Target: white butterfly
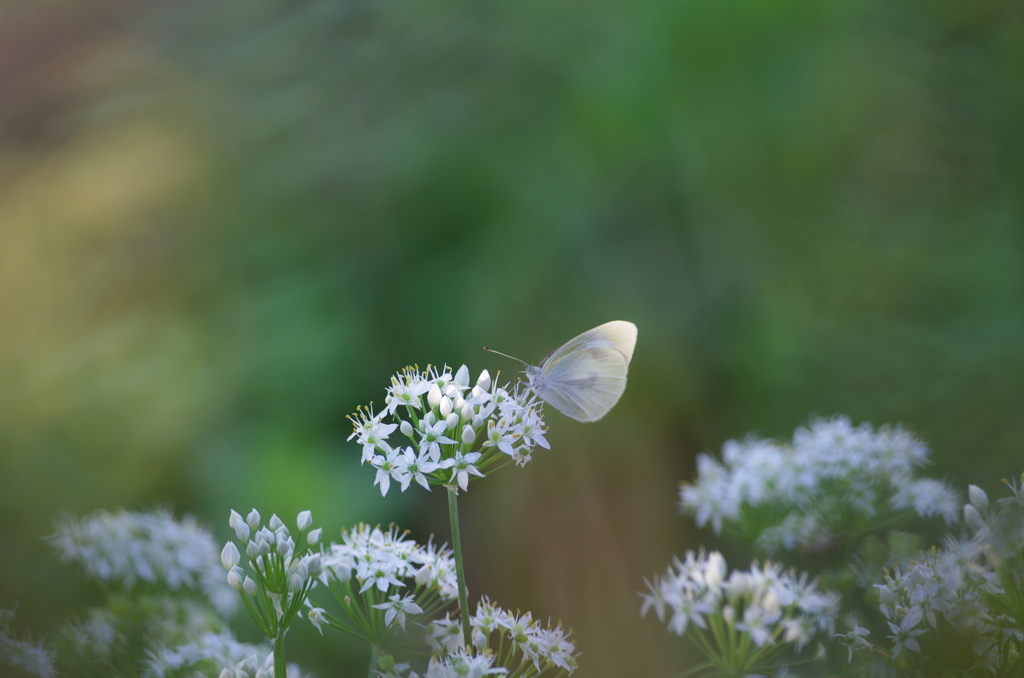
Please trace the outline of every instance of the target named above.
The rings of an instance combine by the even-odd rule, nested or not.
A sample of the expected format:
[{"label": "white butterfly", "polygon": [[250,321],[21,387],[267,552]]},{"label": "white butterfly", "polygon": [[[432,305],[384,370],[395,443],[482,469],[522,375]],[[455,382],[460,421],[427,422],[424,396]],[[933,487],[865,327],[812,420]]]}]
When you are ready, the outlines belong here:
[{"label": "white butterfly", "polygon": [[529,387],[542,399],[564,414],[581,422],[592,422],[601,419],[618,401],[626,388],[628,368],[637,341],[637,328],[633,323],[626,321],[610,321],[580,335],[556,349],[535,366],[503,353],[498,354],[521,362],[525,365]]}]

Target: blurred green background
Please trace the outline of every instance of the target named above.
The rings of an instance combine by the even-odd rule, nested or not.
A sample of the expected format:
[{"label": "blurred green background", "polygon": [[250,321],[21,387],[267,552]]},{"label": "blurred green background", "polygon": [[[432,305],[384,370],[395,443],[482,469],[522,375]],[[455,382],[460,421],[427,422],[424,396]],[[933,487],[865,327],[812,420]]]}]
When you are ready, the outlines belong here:
[{"label": "blurred green background", "polygon": [[[463,364],[511,376],[517,365],[481,350],[485,344],[534,361],[577,333],[610,319],[634,320],[640,335],[626,395],[606,420],[585,426],[549,411],[551,452],[473,486],[462,503],[471,592],[575,628],[583,678],[668,674],[683,667],[679,641],[654,619],[638,620],[641,580],[708,538],[676,513],[677,482],[693,477],[692,455],[749,432],[784,437],[811,415],[849,414],[855,422],[904,423],[933,446],[936,476],[998,492],[998,479],[1024,471],[1024,10],[1019,2],[992,0],[639,0],[593,3],[389,0],[49,1],[0,4],[0,608],[20,600],[19,621],[41,633],[97,595],[40,542],[60,513],[159,506],[197,515],[226,540],[229,508],[293,516],[308,507],[328,535],[359,521],[389,523],[449,540],[444,496],[417,490],[380,497],[349,436],[348,412],[371,401],[381,405],[389,376],[407,364]],[[302,628],[289,656],[323,676],[363,673],[364,650],[339,639],[330,646]],[[240,618],[238,633],[254,640],[254,629]]]}]

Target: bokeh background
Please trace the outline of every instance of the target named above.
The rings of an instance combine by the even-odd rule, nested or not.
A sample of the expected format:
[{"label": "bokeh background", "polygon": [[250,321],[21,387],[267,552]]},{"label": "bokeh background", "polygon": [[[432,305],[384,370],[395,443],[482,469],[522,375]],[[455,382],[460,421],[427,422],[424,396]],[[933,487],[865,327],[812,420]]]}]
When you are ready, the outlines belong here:
[{"label": "bokeh background", "polygon": [[[630,319],[640,328],[626,397],[601,423],[584,425],[549,412],[551,452],[473,486],[462,503],[471,591],[575,628],[583,678],[668,675],[684,665],[679,642],[652,618],[640,621],[637,590],[676,553],[711,541],[676,512],[677,483],[693,476],[693,455],[749,433],[786,437],[810,416],[846,413],[856,422],[904,423],[932,445],[936,476],[998,492],[998,480],[1024,471],[1024,12],[1018,2],[995,0],[642,0],[593,2],[416,0],[186,0],[167,2],[50,0],[0,4],[0,608],[20,600],[19,621],[41,633],[98,596],[40,541],[61,513],[162,506],[197,516],[226,540],[229,508],[293,516],[307,507],[329,535],[360,521],[408,526],[417,538],[449,539],[444,496],[413,490],[381,499],[349,436],[347,415],[360,404],[382,403],[389,376],[407,364],[463,364],[512,376],[516,364],[481,351],[484,344],[536,361],[565,339],[609,319]],[[301,629],[289,656],[324,677],[365,672],[364,649]],[[255,640],[255,630],[239,617],[238,634]]]}]

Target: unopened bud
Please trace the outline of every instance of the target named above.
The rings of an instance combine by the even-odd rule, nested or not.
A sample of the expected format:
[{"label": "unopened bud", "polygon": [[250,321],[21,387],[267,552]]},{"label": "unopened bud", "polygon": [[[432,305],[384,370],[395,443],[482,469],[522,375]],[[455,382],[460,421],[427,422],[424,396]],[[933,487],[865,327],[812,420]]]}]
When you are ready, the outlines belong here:
[{"label": "unopened bud", "polygon": [[442,400],[442,392],[435,382],[429,389],[427,395],[427,401],[431,409],[437,408]]},{"label": "unopened bud", "polygon": [[975,485],[969,485],[968,490],[968,495],[971,505],[975,507],[980,512],[986,510],[990,504],[986,493],[979,487]]},{"label": "unopened bud", "polygon": [[240,567],[235,566],[228,572],[227,579],[229,585],[237,590],[241,590],[244,573]]},{"label": "unopened bud", "polygon": [[238,565],[240,558],[240,553],[234,542],[229,541],[224,546],[221,553],[221,561],[224,568],[229,571]]}]

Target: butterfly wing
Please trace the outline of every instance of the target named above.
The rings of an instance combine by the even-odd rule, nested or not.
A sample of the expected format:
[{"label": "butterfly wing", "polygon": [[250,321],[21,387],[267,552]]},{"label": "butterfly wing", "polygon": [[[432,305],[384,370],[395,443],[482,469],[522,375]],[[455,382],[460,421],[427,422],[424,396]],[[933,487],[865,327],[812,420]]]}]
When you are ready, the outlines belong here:
[{"label": "butterfly wing", "polygon": [[621,353],[627,366],[632,358],[637,338],[637,329],[634,323],[626,321],[610,321],[583,333],[556,349],[543,360],[539,366],[542,371],[549,370],[558,362],[565,357],[581,349],[604,347],[612,349]]},{"label": "butterfly wing", "polygon": [[583,422],[596,421],[604,416],[618,401],[625,389],[629,364],[635,348],[637,330],[635,324],[624,321],[612,321],[582,334],[555,350],[537,367],[528,367],[527,374],[531,387],[540,398],[568,416]]}]

